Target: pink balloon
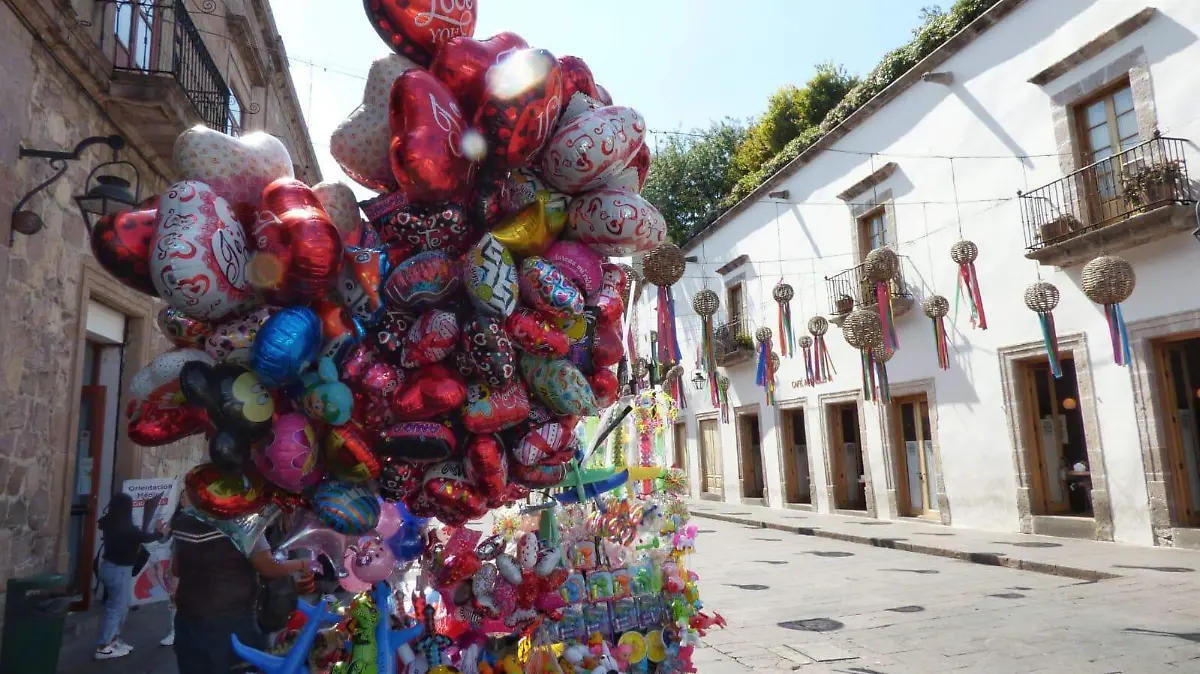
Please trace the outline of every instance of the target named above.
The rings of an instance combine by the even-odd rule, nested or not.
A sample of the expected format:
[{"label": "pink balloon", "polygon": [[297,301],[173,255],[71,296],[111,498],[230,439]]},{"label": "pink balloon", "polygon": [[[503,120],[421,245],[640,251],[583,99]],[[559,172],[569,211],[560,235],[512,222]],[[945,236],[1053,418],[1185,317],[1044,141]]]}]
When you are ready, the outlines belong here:
[{"label": "pink balloon", "polygon": [[380,517],[375,529],[381,539],[385,540],[391,538],[400,528],[402,524],[402,518],[395,504],[386,500],[380,499],[381,503],[381,510]]},{"label": "pink balloon", "polygon": [[391,575],[395,565],[395,557],[389,548],[383,544],[378,535],[373,532],[365,536],[360,537],[356,543],[348,548],[348,556],[352,561],[347,562],[347,566],[351,571],[351,575],[361,581],[371,584],[385,580]]},{"label": "pink balloon", "polygon": [[[340,585],[345,591],[355,594],[365,592],[371,588],[371,584],[360,579],[352,572],[338,580]],[[347,550],[344,559],[344,565],[348,568],[353,568],[356,555],[352,550]]]}]

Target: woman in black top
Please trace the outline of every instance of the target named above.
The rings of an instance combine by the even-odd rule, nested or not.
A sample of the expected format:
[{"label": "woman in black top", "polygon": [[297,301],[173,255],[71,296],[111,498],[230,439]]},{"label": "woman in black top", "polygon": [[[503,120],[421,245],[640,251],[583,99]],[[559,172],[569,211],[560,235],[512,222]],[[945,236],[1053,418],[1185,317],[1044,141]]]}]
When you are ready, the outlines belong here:
[{"label": "woman in black top", "polygon": [[94,657],[98,660],[117,658],[128,654],[133,649],[119,638],[120,629],[127,615],[131,598],[133,569],[142,544],[162,539],[162,531],[146,532],[134,525],[132,517],[133,500],[127,493],[117,493],[112,496],[106,514],[99,519],[98,526],[104,537],[104,552],[99,564],[98,575],[106,590],[103,621]]}]

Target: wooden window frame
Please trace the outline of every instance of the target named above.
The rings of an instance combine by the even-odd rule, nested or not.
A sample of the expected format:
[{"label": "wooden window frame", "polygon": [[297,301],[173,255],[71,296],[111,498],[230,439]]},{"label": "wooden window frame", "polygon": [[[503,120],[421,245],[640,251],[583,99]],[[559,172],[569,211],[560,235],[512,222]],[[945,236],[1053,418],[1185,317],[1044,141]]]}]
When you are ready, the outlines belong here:
[{"label": "wooden window frame", "polygon": [[[1107,85],[1072,104],[1072,111],[1075,121],[1075,142],[1081,166],[1088,166],[1096,161],[1091,153],[1089,130],[1086,115],[1087,108],[1100,101],[1105,101],[1106,122],[1110,125],[1110,141],[1114,156],[1121,153],[1121,141],[1117,127],[1117,117],[1112,99],[1117,92],[1128,88],[1132,97],[1132,86],[1129,75],[1126,73]],[[1132,110],[1136,116],[1136,103]]]},{"label": "wooden window frame", "polygon": [[889,217],[889,210],[885,204],[878,204],[856,217],[856,225],[858,229],[859,255],[859,263],[862,263],[873,248],[871,246],[872,221],[877,217],[883,217],[883,245],[890,245],[894,243],[891,239],[895,236],[891,231],[891,223]]},{"label": "wooden window frame", "polygon": [[[743,280],[739,279],[728,284],[725,288],[725,298],[727,309],[727,318],[729,323],[734,323],[744,321],[746,317],[745,288],[745,284]],[[733,291],[737,291],[739,298],[738,302],[733,302]]]}]

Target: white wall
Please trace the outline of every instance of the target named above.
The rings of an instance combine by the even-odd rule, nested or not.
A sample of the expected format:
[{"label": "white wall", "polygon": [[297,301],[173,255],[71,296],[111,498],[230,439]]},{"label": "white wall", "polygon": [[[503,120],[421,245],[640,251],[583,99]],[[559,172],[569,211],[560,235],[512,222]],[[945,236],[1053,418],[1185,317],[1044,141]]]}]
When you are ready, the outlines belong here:
[{"label": "white wall", "polygon": [[[951,369],[938,371],[930,325],[917,306],[897,324],[901,349],[888,365],[891,383],[935,379],[943,475],[955,526],[1014,531],[1018,526],[1012,446],[1005,413],[997,349],[1041,339],[1036,317],[1023,304],[1022,290],[1037,277],[1039,266],[1026,258],[1017,193],[1062,178],[1052,130],[1050,96],[1138,46],[1145,50],[1151,73],[1159,128],[1165,135],[1188,138],[1200,135],[1200,115],[1194,102],[1200,87],[1196,33],[1200,31],[1200,1],[1162,0],[1150,23],[1043,88],[1026,80],[1146,6],[1131,0],[1030,0],[937,69],[954,73],[954,84],[918,83],[836,143],[833,149],[876,152],[876,157],[827,150],[777,188],[789,190],[788,204],[758,201],[687,253],[701,257],[675,289],[681,349],[689,374],[694,367],[700,328],[690,300],[705,282],[725,298],[717,267],[745,253],[752,261],[729,276],[745,273],[748,311],[755,323],[778,331],[772,288],[781,276],[797,290],[792,307],[798,337],[809,317],[830,312],[824,279],[856,264],[851,242],[855,219],[836,195],[891,160],[900,167],[877,191],[892,190],[899,252],[909,257],[903,273],[918,300],[935,292],[950,298]],[[1117,541],[1152,544],[1144,472],[1135,422],[1129,370],[1113,365],[1103,310],[1082,295],[1078,267],[1040,267],[1041,275],[1063,292],[1055,317],[1060,334],[1086,332]],[[1196,294],[1178,291],[1200,262],[1200,244],[1184,234],[1122,253],[1138,273],[1137,291],[1123,306],[1128,322],[1200,307]],[[823,457],[828,434],[817,396],[860,388],[858,357],[832,325],[827,340],[838,373],[833,382],[811,389],[790,387],[802,375],[803,361],[785,359],[778,380],[778,400],[807,399],[806,425],[818,508],[826,509]],[[759,403],[770,505],[782,506],[779,418],[754,382],[754,365],[729,369],[731,406]],[[961,210],[962,236],[979,244],[978,270],[989,324],[987,332],[971,329],[965,305],[953,321],[957,269],[948,248],[959,238],[957,211]],[[868,402],[866,447],[881,517],[894,517],[887,506],[878,407]],[[727,501],[738,502],[735,424],[721,426]],[[689,465],[698,473],[696,416],[712,410],[707,393],[688,388]],[[639,309],[642,340],[653,328],[655,299],[645,296]],[[944,156],[1009,157],[953,161],[959,203],[956,209],[950,162]],[[1200,170],[1195,144],[1186,148],[1192,171]],[[870,190],[853,201],[870,199]]]}]

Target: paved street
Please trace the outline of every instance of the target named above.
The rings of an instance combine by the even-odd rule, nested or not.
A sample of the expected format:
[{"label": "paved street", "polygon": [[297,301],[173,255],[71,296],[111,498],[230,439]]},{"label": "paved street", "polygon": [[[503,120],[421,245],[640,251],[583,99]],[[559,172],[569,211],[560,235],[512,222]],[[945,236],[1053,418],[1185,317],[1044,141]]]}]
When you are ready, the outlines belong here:
[{"label": "paved street", "polygon": [[[1159,550],[1174,559],[1194,560],[1188,565],[1114,569],[1123,576],[1094,582],[992,566],[700,518],[695,567],[701,577],[703,599],[709,609],[722,613],[730,628],[709,632],[706,648],[697,650],[697,667],[704,674],[795,671],[804,673],[893,674],[951,672],[1014,674],[1026,672],[1087,673],[1200,672],[1200,553]],[[1019,535],[988,533],[996,549],[1029,542]],[[931,541],[958,531],[930,525],[923,533]],[[823,516],[796,513],[785,516],[800,523]],[[1120,552],[1121,546],[1102,546]]]},{"label": "paved street", "polygon": [[[1057,539],[711,503],[694,505],[700,530],[694,562],[708,609],[718,611],[729,621],[729,629],[711,631],[696,658],[701,674],[775,673],[918,674],[953,672],[980,674],[1016,674],[1028,672],[1142,674],[1200,672],[1200,552]],[[124,637],[138,648],[130,658],[104,663],[91,663],[92,630],[65,640],[60,673],[169,674],[176,671],[170,649],[157,646],[166,618],[165,606],[151,606],[132,613]],[[963,552],[984,563],[886,548],[908,544],[943,556]],[[1050,573],[1003,568],[995,563],[1041,569]],[[707,519],[712,516],[742,519],[742,523]],[[873,544],[844,542],[840,536]]]}]

